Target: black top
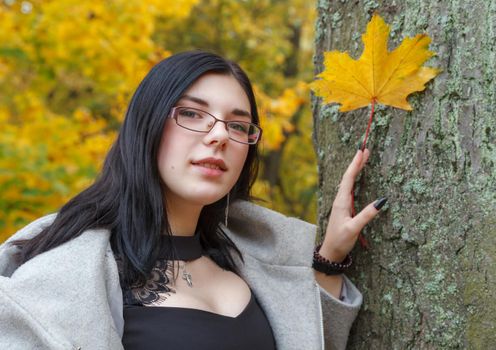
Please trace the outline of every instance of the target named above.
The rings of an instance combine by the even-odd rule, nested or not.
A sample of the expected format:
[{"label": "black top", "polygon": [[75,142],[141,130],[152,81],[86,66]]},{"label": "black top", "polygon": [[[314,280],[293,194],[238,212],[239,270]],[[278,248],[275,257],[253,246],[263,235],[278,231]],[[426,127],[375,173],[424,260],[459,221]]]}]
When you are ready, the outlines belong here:
[{"label": "black top", "polygon": [[[275,342],[270,325],[252,291],[249,303],[239,315],[235,317],[226,316],[203,310],[179,307],[161,306],[155,306],[177,292],[171,285],[170,262],[171,253],[175,252],[174,257],[179,260],[189,261],[194,260],[202,256],[203,252],[200,241],[200,233],[187,237],[175,236],[171,237],[172,246],[166,243],[161,247],[161,253],[145,285],[141,286],[132,286],[123,290],[124,304],[124,331],[122,341],[125,350],[145,349],[149,350],[160,349],[186,349],[190,350],[199,349],[205,350],[214,349],[246,349],[269,350],[275,349]],[[120,270],[120,259],[116,260]]]},{"label": "black top", "polygon": [[243,311],[236,317],[225,316],[207,311],[180,307],[140,306],[124,306],[124,319],[125,323],[123,339],[123,345],[126,350],[144,349],[151,350],[159,349],[190,350],[200,349],[205,350],[216,350],[229,349],[246,350],[250,349],[263,350],[275,350],[274,338],[268,321],[252,292],[250,301]]}]

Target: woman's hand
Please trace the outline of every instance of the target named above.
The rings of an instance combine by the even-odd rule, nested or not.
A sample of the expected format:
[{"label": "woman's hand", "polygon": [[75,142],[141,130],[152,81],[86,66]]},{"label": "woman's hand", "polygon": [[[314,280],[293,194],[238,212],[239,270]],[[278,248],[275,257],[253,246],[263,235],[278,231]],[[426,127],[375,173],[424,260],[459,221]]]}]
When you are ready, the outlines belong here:
[{"label": "woman's hand", "polygon": [[[352,217],[352,209],[351,205],[352,199],[352,191],[355,180],[369,158],[369,149],[363,151],[359,150],[345,172],[340,183],[338,192],[333,203],[324,241],[319,253],[324,257],[334,262],[339,262],[343,261],[348,253],[352,250],[363,227],[377,215],[380,209],[374,207],[375,202],[371,203],[354,217]],[[383,205],[387,199],[381,199]]]}]

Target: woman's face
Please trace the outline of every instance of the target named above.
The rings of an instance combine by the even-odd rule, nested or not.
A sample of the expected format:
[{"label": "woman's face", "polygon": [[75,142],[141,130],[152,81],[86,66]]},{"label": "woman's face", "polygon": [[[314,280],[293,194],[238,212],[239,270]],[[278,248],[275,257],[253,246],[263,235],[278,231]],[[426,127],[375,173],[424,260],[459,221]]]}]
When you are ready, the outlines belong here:
[{"label": "woman's face", "polygon": [[[166,121],[158,154],[158,165],[160,174],[165,187],[165,193],[168,203],[187,203],[197,205],[208,205],[220,199],[227,194],[239,178],[249,150],[249,146],[229,139],[227,130],[224,123],[217,122],[209,133],[194,132],[177,125],[174,119],[170,118]],[[222,120],[240,120],[251,121],[249,100],[237,80],[230,75],[208,73],[201,76],[183,95],[176,105],[190,107],[203,110]],[[216,162],[223,162],[218,169]]]}]

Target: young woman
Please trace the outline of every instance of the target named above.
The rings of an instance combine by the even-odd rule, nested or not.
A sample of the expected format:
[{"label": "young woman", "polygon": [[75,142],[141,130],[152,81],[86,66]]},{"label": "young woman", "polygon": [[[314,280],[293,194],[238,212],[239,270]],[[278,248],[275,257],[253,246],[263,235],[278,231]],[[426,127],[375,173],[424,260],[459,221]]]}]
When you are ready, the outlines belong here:
[{"label": "young woman", "polygon": [[132,98],[119,136],[107,156],[101,174],[95,183],[64,205],[58,213],[41,218],[22,229],[0,247],[0,349],[245,349],[343,349],[352,323],[361,304],[361,294],[342,273],[360,231],[377,213],[385,199],[372,203],[351,219],[351,191],[354,180],[368,159],[368,150],[358,151],[343,177],[334,204],[323,244],[314,251],[315,227],[297,219],[287,217],[249,202],[250,190],[257,173],[257,145],[262,134],[251,84],[243,71],[234,63],[211,53],[194,51],[174,55],[156,65],[143,80]]}]

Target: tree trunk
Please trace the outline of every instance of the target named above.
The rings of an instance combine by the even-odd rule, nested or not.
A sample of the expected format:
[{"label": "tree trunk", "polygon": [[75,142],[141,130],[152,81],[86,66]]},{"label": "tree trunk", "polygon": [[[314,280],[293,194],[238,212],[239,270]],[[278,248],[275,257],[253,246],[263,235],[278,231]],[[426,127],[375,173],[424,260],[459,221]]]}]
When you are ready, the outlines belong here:
[{"label": "tree trunk", "polygon": [[[364,303],[349,339],[349,349],[494,349],[496,342],[496,147],[495,142],[496,120],[496,0],[339,1],[321,0],[318,4],[318,17],[316,25],[316,72],[322,71],[323,52],[331,50],[347,51],[357,59],[363,48],[361,36],[374,11],[381,15],[391,26],[390,49],[395,48],[404,37],[426,32],[432,39],[431,49],[438,54],[425,65],[442,68],[442,73],[427,85],[426,91],[411,95],[409,99],[414,109],[410,112],[379,106],[376,111],[368,144],[371,154],[368,164],[356,184],[356,211],[382,195],[388,197],[388,202],[377,218],[362,231],[370,246],[368,250],[357,246],[353,252],[356,263],[349,275],[364,295]],[[364,136],[369,112],[366,108],[352,112],[342,113],[337,111],[337,106],[323,106],[320,100],[314,99],[314,138],[319,167],[319,225],[325,228],[339,180]]]}]

